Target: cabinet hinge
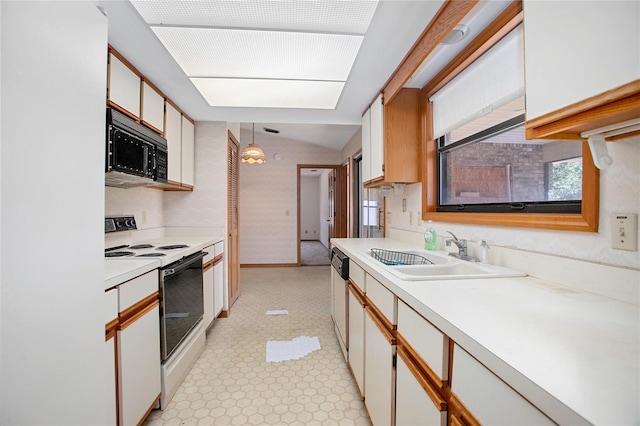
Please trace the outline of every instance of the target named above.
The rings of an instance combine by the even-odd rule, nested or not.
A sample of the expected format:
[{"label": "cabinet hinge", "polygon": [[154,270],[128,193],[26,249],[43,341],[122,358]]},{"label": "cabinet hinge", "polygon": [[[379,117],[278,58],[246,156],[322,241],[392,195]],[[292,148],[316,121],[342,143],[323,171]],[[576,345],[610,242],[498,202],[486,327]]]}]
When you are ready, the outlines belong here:
[{"label": "cabinet hinge", "polygon": [[395,353],[394,355],[393,353],[392,362],[392,368],[395,369],[397,368],[397,353]]},{"label": "cabinet hinge", "polygon": [[383,163],[382,168],[383,173],[385,170],[385,166]]}]

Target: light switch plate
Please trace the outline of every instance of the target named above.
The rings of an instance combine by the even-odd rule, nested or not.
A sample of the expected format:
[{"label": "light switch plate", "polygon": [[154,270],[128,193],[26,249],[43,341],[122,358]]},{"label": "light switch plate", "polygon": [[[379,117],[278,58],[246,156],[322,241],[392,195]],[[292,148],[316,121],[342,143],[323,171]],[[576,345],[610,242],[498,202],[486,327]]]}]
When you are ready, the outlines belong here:
[{"label": "light switch plate", "polygon": [[634,213],[611,213],[611,248],[632,251],[637,251],[638,235],[638,215]]}]

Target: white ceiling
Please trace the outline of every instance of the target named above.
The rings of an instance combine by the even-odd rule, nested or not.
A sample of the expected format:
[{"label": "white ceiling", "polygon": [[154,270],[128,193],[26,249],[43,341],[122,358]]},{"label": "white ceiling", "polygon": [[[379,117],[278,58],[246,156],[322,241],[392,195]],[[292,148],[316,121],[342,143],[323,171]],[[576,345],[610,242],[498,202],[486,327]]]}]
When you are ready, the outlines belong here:
[{"label": "white ceiling", "polygon": [[[281,131],[280,136],[307,143],[312,143],[340,150],[360,127],[361,115],[383,86],[441,6],[444,0],[383,0],[379,3],[335,109],[256,108],[238,107],[211,107],[128,0],[98,0],[98,5],[103,8],[109,20],[109,43],[182,109],[196,121],[225,121],[242,123],[242,128],[251,129],[251,123],[255,123],[256,132],[263,132],[263,126]],[[420,71],[424,75],[432,75],[456,53],[453,48],[450,54],[440,54],[431,61],[427,71]],[[502,9],[509,1],[503,0],[481,1],[484,6]],[[428,77],[423,76],[412,81],[413,87],[421,87]],[[472,27],[467,42],[480,31]],[[464,47],[465,43],[455,45],[458,51]]]}]

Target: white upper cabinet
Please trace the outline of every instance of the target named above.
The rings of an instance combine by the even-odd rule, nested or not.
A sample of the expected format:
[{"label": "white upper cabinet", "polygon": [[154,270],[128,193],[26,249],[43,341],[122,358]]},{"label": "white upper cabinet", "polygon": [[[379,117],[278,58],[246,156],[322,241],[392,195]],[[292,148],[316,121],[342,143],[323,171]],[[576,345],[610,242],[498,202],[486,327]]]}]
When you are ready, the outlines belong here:
[{"label": "white upper cabinet", "polygon": [[526,88],[526,102],[527,120],[537,118],[640,79],[640,1],[546,1],[524,0]]},{"label": "white upper cabinet", "polygon": [[123,62],[117,57],[113,53],[109,53],[108,91],[108,100],[125,110],[136,117],[140,117],[140,90],[141,78]]},{"label": "white upper cabinet", "polygon": [[164,136],[167,141],[168,151],[168,181],[176,183],[181,182],[181,171],[182,167],[181,156],[182,146],[181,148],[182,132],[182,116],[180,112],[169,103],[167,101],[166,106],[166,117],[164,131]]},{"label": "white upper cabinet", "polygon": [[143,90],[142,95],[143,97],[141,114],[141,118],[144,124],[153,128],[158,132],[162,133],[164,126],[164,97],[145,81],[143,84]]},{"label": "white upper cabinet", "polygon": [[182,165],[181,174],[181,183],[186,185],[193,186],[194,182],[195,166],[194,168],[195,157],[194,124],[182,115],[182,156],[181,161]]},{"label": "white upper cabinet", "polygon": [[369,107],[364,114],[362,118],[362,159],[361,164],[362,182],[366,182],[371,180],[371,166],[370,162],[371,154],[371,132],[370,128],[371,118],[371,111]]},{"label": "white upper cabinet", "polygon": [[378,180],[384,177],[383,164],[384,166],[384,123],[383,96],[381,93],[364,114],[362,120],[362,172],[363,182]]},{"label": "white upper cabinet", "polygon": [[370,171],[371,175],[369,179],[373,180],[384,177],[384,119],[383,96],[381,93],[371,106],[370,133]]}]

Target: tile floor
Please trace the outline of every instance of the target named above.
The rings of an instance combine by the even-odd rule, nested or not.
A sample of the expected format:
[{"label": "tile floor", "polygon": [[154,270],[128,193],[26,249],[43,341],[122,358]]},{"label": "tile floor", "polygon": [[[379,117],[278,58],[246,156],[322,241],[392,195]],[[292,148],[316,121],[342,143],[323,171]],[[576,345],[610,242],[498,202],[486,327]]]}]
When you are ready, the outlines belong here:
[{"label": "tile floor", "polygon": [[315,265],[313,266],[322,265],[330,265],[329,250],[319,241],[300,241],[301,255],[301,265],[306,266]]},{"label": "tile floor", "polygon": [[[370,425],[369,419],[354,382],[340,351],[330,316],[330,266],[307,266],[296,268],[250,268],[241,270],[241,296],[233,306],[229,318],[217,319],[208,334],[205,350],[165,410],[153,410],[144,425],[297,425],[306,424],[347,425]],[[271,340],[289,340],[302,335],[319,337],[321,348],[301,359],[274,363],[265,362],[266,341]],[[286,309],[290,314],[281,316],[265,316],[266,310]]]}]

